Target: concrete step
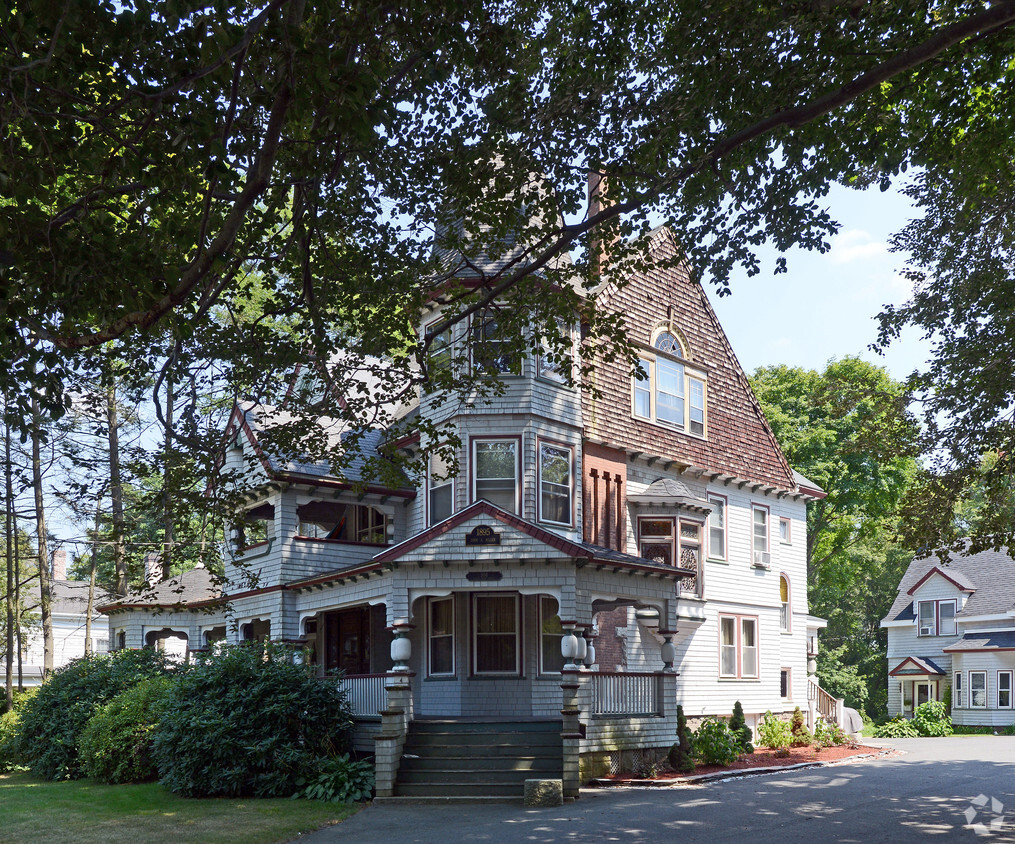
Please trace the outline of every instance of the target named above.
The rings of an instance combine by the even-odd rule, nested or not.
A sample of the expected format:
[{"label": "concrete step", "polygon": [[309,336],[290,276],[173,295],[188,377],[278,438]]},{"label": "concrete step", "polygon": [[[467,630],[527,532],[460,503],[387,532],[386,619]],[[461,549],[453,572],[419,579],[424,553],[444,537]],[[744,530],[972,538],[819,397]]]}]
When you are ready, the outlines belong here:
[{"label": "concrete step", "polygon": [[495,797],[516,798],[523,795],[524,787],[523,782],[501,784],[480,782],[426,783],[407,783],[397,782],[395,789],[395,796],[402,797],[432,797],[436,796],[451,797]]},{"label": "concrete step", "polygon": [[403,755],[399,771],[423,771],[468,770],[478,773],[482,771],[524,771],[541,773],[547,771],[559,771],[561,767],[561,753],[551,756],[530,756],[466,758],[448,755],[417,757],[411,755]]},{"label": "concrete step", "polygon": [[537,772],[524,770],[485,770],[481,772],[467,769],[419,770],[409,771],[399,770],[398,779],[398,786],[411,784],[436,785],[480,782],[486,785],[516,785],[519,789],[523,786],[526,779],[534,778],[541,779],[561,779],[563,774],[559,764],[556,770],[551,769]]}]

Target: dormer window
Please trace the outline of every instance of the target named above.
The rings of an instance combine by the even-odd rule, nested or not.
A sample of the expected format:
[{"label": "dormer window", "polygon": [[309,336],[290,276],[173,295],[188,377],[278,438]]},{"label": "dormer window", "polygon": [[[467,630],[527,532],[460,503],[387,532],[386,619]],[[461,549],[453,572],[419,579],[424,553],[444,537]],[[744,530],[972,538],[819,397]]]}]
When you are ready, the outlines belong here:
[{"label": "dormer window", "polygon": [[705,374],[689,366],[684,359],[684,348],[674,333],[664,331],[656,336],[653,347],[659,354],[644,352],[640,358],[640,367],[644,375],[636,373],[633,386],[633,415],[698,436],[705,436]]}]

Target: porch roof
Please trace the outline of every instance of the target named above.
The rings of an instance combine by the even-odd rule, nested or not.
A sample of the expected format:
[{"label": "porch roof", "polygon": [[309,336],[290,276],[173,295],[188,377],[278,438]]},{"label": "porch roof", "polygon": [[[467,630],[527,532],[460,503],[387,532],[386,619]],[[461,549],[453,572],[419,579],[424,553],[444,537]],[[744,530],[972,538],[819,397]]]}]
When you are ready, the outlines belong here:
[{"label": "porch roof", "polygon": [[929,658],[925,657],[909,656],[904,659],[901,663],[889,672],[889,676],[914,676],[937,675],[944,676],[946,672]]},{"label": "porch roof", "polygon": [[[430,543],[436,542],[453,530],[480,516],[488,517],[533,539],[545,546],[547,551],[562,560],[572,560],[580,565],[597,564],[677,580],[696,575],[696,571],[664,564],[656,561],[588,543],[574,541],[533,524],[484,500],[480,500],[438,524],[396,545],[384,550],[365,563],[354,567],[340,569],[287,584],[287,589],[299,589],[317,585],[355,575],[393,566],[402,558]],[[483,553],[483,547],[474,547],[476,554]],[[436,556],[443,559],[444,555],[437,551]]]},{"label": "porch roof", "polygon": [[706,514],[711,512],[712,506],[709,502],[695,497],[687,486],[678,480],[670,478],[665,478],[654,481],[643,491],[639,493],[628,493],[627,500],[631,503],[639,505],[656,505],[673,506],[699,513]]},{"label": "porch roof", "polygon": [[224,596],[217,577],[203,566],[199,566],[182,574],[140,590],[130,592],[121,599],[96,607],[98,612],[109,613],[121,610],[137,608],[153,609],[162,608],[192,609],[212,605],[222,600]]},{"label": "porch roof", "polygon": [[981,651],[992,651],[1015,650],[1015,631],[1000,631],[1002,632],[980,633],[972,632],[964,634],[959,641],[942,649],[948,653],[955,653]]}]

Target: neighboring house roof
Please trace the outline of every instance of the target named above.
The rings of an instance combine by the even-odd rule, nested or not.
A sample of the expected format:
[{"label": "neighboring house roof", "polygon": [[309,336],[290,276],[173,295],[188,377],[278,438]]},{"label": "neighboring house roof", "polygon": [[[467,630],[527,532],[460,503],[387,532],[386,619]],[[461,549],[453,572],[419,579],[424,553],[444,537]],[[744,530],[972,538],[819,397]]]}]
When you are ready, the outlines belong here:
[{"label": "neighboring house roof", "polygon": [[927,657],[910,656],[906,658],[897,666],[889,672],[889,676],[924,675],[930,674],[939,675],[944,675],[946,672],[931,659]]},{"label": "neighboring house roof", "polygon": [[710,513],[713,507],[708,501],[700,499],[694,496],[686,485],[680,481],[670,478],[664,478],[652,482],[643,492],[626,495],[628,502],[635,504],[677,506],[703,513]]},{"label": "neighboring house roof", "polygon": [[954,653],[959,652],[1015,650],[1015,631],[1005,631],[1003,632],[983,633],[971,632],[966,634],[957,642],[943,649],[944,652]]},{"label": "neighboring house roof", "polygon": [[972,555],[956,554],[945,564],[935,555],[912,560],[899,585],[897,596],[883,622],[914,619],[913,591],[935,571],[952,582],[962,591],[972,592],[957,615],[958,619],[981,615],[1003,614],[1015,608],[1015,561],[1006,549],[1001,551],[986,550]]},{"label": "neighboring house roof", "polygon": [[[51,600],[50,609],[53,614],[78,615],[85,616],[87,612],[89,584],[85,581],[51,580]],[[98,615],[97,606],[109,601],[113,595],[96,586],[93,597],[93,615]]]},{"label": "neighboring house roof", "polygon": [[106,613],[117,610],[133,608],[168,608],[198,604],[205,604],[219,600],[224,595],[215,577],[203,564],[198,567],[139,591],[132,591],[122,598],[98,607],[99,611]]},{"label": "neighboring house roof", "polygon": [[[378,429],[369,429],[361,431],[354,451],[346,448],[353,435],[347,422],[329,417],[320,417],[314,423],[328,447],[348,454],[348,461],[342,469],[342,476],[337,476],[328,462],[310,462],[308,455],[284,457],[262,448],[258,433],[271,426],[286,426],[303,420],[283,409],[249,403],[238,404],[230,424],[231,429],[242,428],[267,473],[272,477],[312,483],[326,481],[351,484],[366,483],[373,477],[367,471],[368,460],[383,459],[380,450],[385,441],[385,432]],[[384,491],[401,493],[406,496],[415,495],[415,489],[402,472],[398,472],[399,482],[396,489]]]},{"label": "neighboring house roof", "polygon": [[828,493],[815,483],[796,470],[792,469],[792,476],[798,487],[804,492],[816,498],[826,498]]}]

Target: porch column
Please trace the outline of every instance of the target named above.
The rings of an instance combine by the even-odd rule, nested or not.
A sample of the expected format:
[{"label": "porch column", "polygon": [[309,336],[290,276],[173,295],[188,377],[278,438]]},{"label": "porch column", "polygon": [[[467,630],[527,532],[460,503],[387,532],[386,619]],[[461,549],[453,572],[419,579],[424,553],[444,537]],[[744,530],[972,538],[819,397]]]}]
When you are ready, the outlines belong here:
[{"label": "porch column", "polygon": [[561,649],[565,662],[561,674],[562,706],[562,775],[563,797],[571,800],[578,796],[580,784],[580,743],[581,737],[580,708],[578,704],[578,692],[580,687],[579,648],[578,638],[575,634],[576,624],[572,621],[563,621],[562,625],[563,633],[561,641]]},{"label": "porch column", "polygon": [[381,711],[381,730],[375,738],[375,788],[378,796],[393,796],[396,777],[406,737],[408,723],[411,719],[411,673],[408,662],[411,657],[411,643],[407,636],[414,625],[402,622],[388,628],[392,631],[391,656],[394,666],[388,674],[385,685],[387,699],[386,708]]},{"label": "porch column", "polygon": [[808,729],[813,733],[817,723],[817,698],[816,693],[812,693],[812,689],[819,685],[816,673],[816,660],[813,654],[808,654],[808,658],[806,667],[807,671],[807,702],[808,710],[807,714],[808,724]]}]

